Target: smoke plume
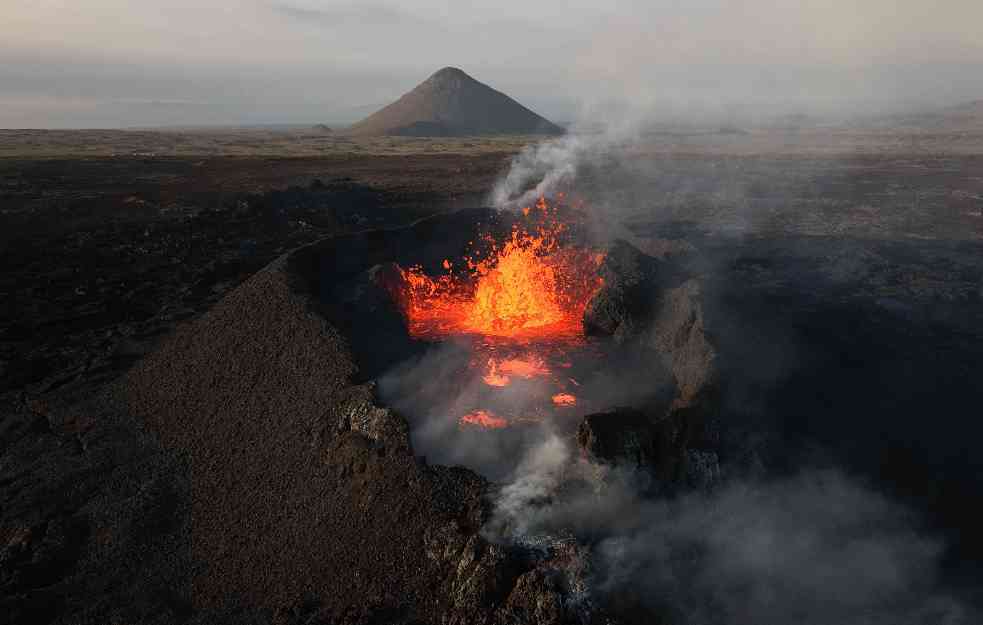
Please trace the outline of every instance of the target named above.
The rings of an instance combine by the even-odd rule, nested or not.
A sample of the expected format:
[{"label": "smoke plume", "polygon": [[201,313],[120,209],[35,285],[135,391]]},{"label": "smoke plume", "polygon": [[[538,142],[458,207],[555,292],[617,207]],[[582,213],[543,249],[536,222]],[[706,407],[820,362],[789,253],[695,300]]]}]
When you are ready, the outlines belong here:
[{"label": "smoke plume", "polygon": [[576,460],[560,439],[548,438],[519,464],[512,479],[499,490],[495,517],[488,525],[490,535],[527,544],[541,544],[547,537],[573,535],[593,553],[592,597],[625,609],[631,614],[660,614],[674,623],[709,624],[715,623],[879,625],[914,623],[960,624],[972,622],[964,605],[938,588],[936,576],[942,544],[919,533],[916,517],[875,490],[835,469],[807,469],[794,476],[775,479],[734,479],[707,492],[696,492],[672,499],[649,499],[640,495],[648,479],[638,472]]}]

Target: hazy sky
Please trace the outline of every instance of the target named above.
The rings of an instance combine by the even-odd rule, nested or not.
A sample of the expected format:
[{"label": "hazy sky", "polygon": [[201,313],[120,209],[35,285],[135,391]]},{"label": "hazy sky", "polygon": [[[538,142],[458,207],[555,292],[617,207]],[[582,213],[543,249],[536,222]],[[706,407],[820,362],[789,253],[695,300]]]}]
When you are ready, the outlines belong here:
[{"label": "hazy sky", "polygon": [[455,65],[560,122],[598,101],[627,99],[639,107],[665,112],[692,111],[738,115],[802,112],[825,114],[952,104],[983,96],[983,0],[634,0],[601,2],[581,0],[502,0],[481,4],[436,0],[389,1],[277,0],[1,0],[0,11],[0,127],[112,127],[136,125],[341,122],[351,120],[402,94],[441,66]]}]

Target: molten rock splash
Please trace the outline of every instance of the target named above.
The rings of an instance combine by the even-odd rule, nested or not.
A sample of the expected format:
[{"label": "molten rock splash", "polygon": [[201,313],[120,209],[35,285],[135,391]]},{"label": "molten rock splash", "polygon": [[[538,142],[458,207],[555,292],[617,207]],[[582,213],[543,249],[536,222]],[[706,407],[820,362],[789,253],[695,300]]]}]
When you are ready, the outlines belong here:
[{"label": "molten rock splash", "polygon": [[[401,283],[395,295],[402,305],[410,335],[425,340],[463,339],[470,342],[473,355],[468,368],[489,388],[501,391],[521,381],[528,396],[542,391],[544,411],[575,406],[576,398],[567,391],[569,377],[553,373],[569,366],[567,351],[583,343],[583,314],[590,300],[604,285],[598,271],[605,255],[568,242],[568,225],[543,198],[533,208],[524,210],[521,224],[515,225],[503,243],[487,235],[459,263],[446,258],[442,264],[445,273],[432,278],[419,266],[399,269]],[[540,418],[541,414],[511,414],[508,420],[498,415],[493,405],[477,405],[459,420],[460,425],[499,429],[512,421]]]},{"label": "molten rock splash", "polygon": [[453,272],[454,263],[446,259],[443,264],[447,274],[434,278],[426,275],[419,266],[400,270],[405,286],[404,307],[411,335],[418,338],[440,339],[459,333],[501,338],[552,340],[582,336],[582,317],[587,304],[603,283],[597,272],[604,255],[583,248],[561,245],[561,238],[567,228],[541,198],[535,214],[525,210],[532,227],[514,227],[508,240],[503,244],[486,238],[489,249],[482,259],[477,252],[464,258],[464,272]]}]

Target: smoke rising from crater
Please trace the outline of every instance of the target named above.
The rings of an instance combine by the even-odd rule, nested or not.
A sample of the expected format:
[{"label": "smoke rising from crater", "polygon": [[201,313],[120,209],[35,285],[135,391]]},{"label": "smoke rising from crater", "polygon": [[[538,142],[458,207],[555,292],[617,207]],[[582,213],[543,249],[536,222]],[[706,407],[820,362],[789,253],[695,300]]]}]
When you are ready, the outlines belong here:
[{"label": "smoke rising from crater", "polygon": [[792,477],[731,479],[711,489],[667,500],[642,497],[650,478],[641,473],[614,466],[598,466],[576,459],[564,440],[549,436],[517,466],[513,478],[499,490],[495,517],[485,530],[493,537],[537,546],[552,537],[575,535],[591,553],[590,585],[594,600],[611,599],[645,613],[667,615],[668,622],[693,624],[754,623],[764,625],[894,625],[932,623],[959,625],[975,622],[969,608],[937,585],[941,543],[919,532],[917,516],[858,480],[834,469],[805,469]]}]

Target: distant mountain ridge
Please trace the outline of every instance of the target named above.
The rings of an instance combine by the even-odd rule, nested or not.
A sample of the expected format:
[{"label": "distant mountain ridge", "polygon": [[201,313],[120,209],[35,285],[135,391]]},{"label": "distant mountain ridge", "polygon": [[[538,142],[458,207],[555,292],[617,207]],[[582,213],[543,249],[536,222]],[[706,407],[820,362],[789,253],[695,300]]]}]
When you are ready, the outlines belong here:
[{"label": "distant mountain ridge", "polygon": [[562,134],[563,129],[527,108],[508,96],[476,80],[458,68],[444,67],[401,98],[350,127],[346,133],[357,136],[457,136],[510,134],[540,134],[551,135]]}]

